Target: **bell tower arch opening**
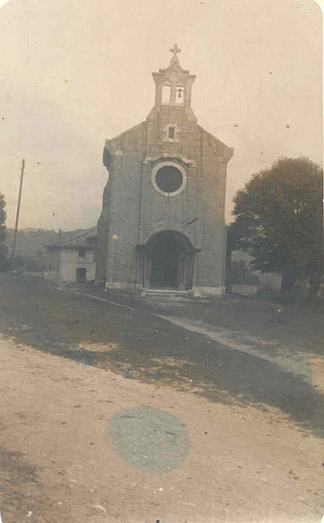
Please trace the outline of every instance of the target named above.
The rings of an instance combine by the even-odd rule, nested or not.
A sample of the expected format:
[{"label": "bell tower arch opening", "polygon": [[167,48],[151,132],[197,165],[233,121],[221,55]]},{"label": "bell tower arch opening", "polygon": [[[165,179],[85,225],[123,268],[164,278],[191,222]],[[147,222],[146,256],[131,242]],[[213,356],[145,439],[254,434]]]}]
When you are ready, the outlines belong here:
[{"label": "bell tower arch opening", "polygon": [[[166,118],[170,116],[170,109],[174,110],[177,115],[185,114],[190,121],[197,121],[197,120],[191,108],[191,96],[192,86],[196,76],[189,73],[189,71],[182,68],[179,62],[178,55],[181,51],[176,44],[170,50],[172,57],[169,65],[166,69],[161,69],[157,72],[153,73],[153,78],[156,86],[155,93],[155,104],[148,118],[153,118],[162,114],[162,119]],[[169,139],[176,138],[171,135]]]}]

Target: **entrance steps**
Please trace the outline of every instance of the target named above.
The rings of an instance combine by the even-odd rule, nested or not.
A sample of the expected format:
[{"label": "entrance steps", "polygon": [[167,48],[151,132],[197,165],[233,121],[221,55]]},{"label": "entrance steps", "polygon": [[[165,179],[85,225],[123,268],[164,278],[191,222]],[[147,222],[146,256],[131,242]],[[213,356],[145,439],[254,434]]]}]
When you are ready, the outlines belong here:
[{"label": "entrance steps", "polygon": [[154,296],[175,297],[177,296],[186,297],[190,296],[190,291],[171,289],[145,289],[145,295],[150,296]]}]

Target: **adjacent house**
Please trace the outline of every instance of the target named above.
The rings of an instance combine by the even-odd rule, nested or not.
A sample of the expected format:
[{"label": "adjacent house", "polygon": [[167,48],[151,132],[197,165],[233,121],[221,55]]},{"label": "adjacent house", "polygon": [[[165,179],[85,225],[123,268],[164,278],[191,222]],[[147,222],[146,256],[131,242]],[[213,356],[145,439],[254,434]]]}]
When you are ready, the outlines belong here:
[{"label": "adjacent house", "polygon": [[59,239],[54,243],[50,245],[46,245],[47,251],[47,257],[46,270],[43,276],[47,279],[70,282],[77,281],[93,281],[95,278],[95,264],[96,242],[96,226],[65,240]]}]

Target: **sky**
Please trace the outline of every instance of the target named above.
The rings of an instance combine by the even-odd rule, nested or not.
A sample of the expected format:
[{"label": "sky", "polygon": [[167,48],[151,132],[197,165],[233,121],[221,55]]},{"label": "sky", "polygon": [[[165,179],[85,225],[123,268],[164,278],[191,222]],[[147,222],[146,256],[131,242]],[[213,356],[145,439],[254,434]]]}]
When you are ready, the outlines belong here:
[{"label": "sky", "polygon": [[323,122],[322,115],[322,13],[318,3],[312,0],[128,0],[0,0],[0,191],[6,197],[7,227],[14,226],[22,158],[26,163],[19,228],[30,227],[67,230],[95,226],[101,210],[102,192],[107,180],[107,172],[101,163],[104,141],[145,120],[154,103],[154,85],[151,72],[168,66],[171,56],[169,50],[176,42],[181,49],[180,64],[197,77],[193,87],[192,106],[199,124],[236,151],[228,166],[226,220],[231,221],[232,198],[253,173],[269,166],[281,156],[294,157],[305,156],[322,165]]}]

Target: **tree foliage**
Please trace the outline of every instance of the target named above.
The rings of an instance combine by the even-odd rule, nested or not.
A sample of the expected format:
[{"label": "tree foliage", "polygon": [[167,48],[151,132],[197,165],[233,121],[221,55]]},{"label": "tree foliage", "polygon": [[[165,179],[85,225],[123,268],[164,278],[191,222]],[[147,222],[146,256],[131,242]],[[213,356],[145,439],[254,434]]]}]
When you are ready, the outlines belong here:
[{"label": "tree foliage", "polygon": [[7,248],[5,243],[6,237],[6,231],[5,220],[6,222],[5,201],[4,197],[0,192],[0,270],[4,269],[7,263]]},{"label": "tree foliage", "polygon": [[322,272],[323,262],[322,256],[323,238],[323,174],[321,168],[308,159],[302,157],[297,159],[281,158],[268,169],[263,170],[253,175],[242,190],[238,191],[234,199],[235,206],[233,212],[236,217],[235,221],[230,227],[230,248],[242,249],[250,254],[254,259],[251,263],[252,267],[262,272],[270,272],[282,275],[282,290],[291,290],[294,283],[298,278],[305,278],[309,280],[311,290],[316,293]]},{"label": "tree foliage", "polygon": [[14,259],[13,269],[16,271],[40,272],[44,269],[44,265],[41,260],[35,257],[26,255],[16,255]]}]

